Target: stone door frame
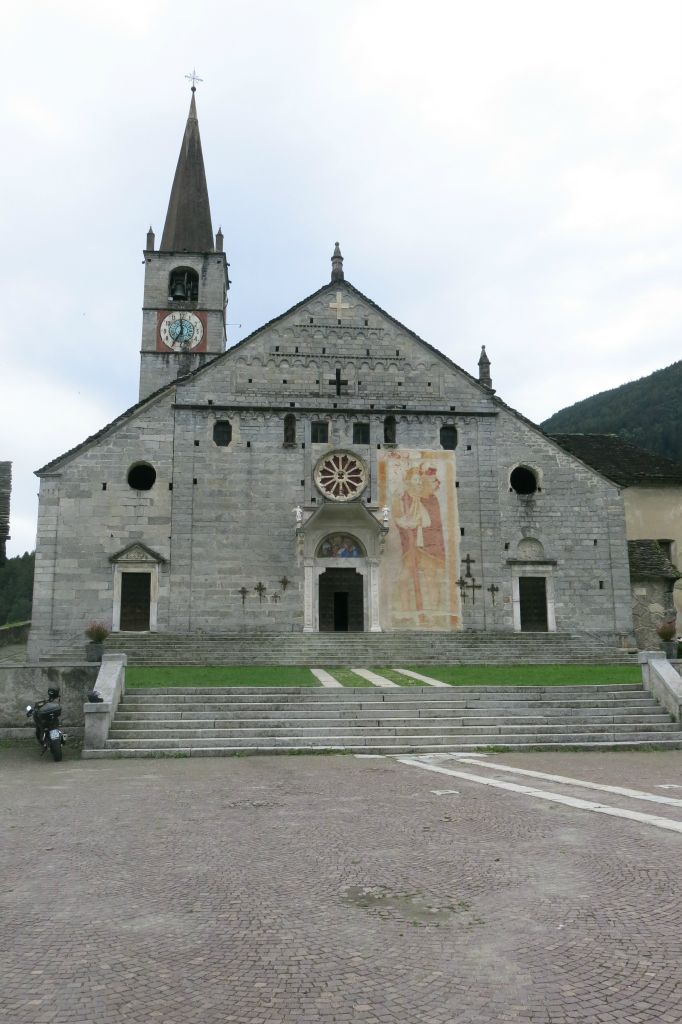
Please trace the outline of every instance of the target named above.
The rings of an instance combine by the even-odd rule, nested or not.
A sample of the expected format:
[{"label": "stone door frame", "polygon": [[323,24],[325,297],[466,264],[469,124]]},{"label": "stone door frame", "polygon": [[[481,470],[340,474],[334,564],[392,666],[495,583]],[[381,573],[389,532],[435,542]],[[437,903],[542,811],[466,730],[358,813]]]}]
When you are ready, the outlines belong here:
[{"label": "stone door frame", "polygon": [[158,624],[159,572],[160,566],[167,564],[166,559],[141,542],[134,542],[110,557],[113,570],[113,591],[112,632],[120,632],[122,587],[122,576],[124,572],[146,573],[150,575],[150,602],[149,629],[140,632],[156,632]]},{"label": "stone door frame", "polygon": [[553,570],[556,563],[551,561],[542,563],[512,565],[512,596],[513,628],[515,632],[521,632],[521,609],[519,579],[523,577],[544,577],[546,581],[547,623],[547,632],[556,632],[555,595],[554,577]]},{"label": "stone door frame", "polygon": [[353,569],[363,578],[363,632],[381,632],[379,609],[379,559],[365,558],[323,558],[309,557],[304,559],[304,632],[319,632],[319,580],[326,570],[332,568]]}]

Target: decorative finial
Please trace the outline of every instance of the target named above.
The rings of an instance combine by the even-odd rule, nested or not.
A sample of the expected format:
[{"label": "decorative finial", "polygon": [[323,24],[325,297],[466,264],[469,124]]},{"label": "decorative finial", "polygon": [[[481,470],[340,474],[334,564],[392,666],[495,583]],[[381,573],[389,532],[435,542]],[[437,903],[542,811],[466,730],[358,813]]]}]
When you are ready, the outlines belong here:
[{"label": "decorative finial", "polygon": [[490,372],[490,361],[486,353],[485,345],[482,345],[481,354],[478,362],[479,370],[479,382],[484,386],[492,390],[492,382]]},{"label": "decorative finial", "polygon": [[343,260],[338,242],[337,240],[331,260],[332,265],[331,280],[333,282],[344,281]]},{"label": "decorative finial", "polygon": [[218,230],[215,237],[215,246],[216,252],[223,252],[224,242],[224,237],[220,226]]},{"label": "decorative finial", "polygon": [[147,233],[146,250],[149,251],[154,251],[155,241],[155,235],[153,231],[151,224]]},{"label": "decorative finial", "polygon": [[191,90],[193,94],[196,92],[196,82],[201,82],[204,80],[197,76],[195,67],[192,72],[184,77],[192,82]]}]

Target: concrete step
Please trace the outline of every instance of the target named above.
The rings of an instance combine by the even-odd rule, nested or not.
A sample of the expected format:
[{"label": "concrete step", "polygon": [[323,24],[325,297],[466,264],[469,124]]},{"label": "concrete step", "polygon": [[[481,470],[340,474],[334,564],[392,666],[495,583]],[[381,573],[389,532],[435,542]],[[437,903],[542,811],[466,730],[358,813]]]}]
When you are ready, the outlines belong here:
[{"label": "concrete step", "polygon": [[[195,636],[178,634],[113,634],[106,641],[105,650],[126,652],[131,665],[153,664],[212,665],[354,665],[361,668],[376,665],[435,664],[582,663],[633,663],[634,655],[620,646],[620,638],[612,634],[481,632],[435,633],[425,632],[398,633],[307,634],[292,631],[284,633],[238,633]],[[82,639],[66,636],[55,640],[46,660],[84,660]]]},{"label": "concrete step", "polygon": [[430,711],[410,715],[394,710],[374,712],[361,711],[294,713],[275,713],[261,712],[244,715],[237,712],[229,716],[224,713],[203,712],[159,714],[142,713],[130,714],[119,712],[116,716],[116,728],[181,727],[197,728],[216,727],[266,727],[272,723],[280,724],[285,722],[293,728],[299,725],[310,728],[323,727],[336,722],[352,723],[377,722],[398,725],[405,722],[418,721],[428,724],[443,722],[459,722],[472,725],[503,721],[512,724],[533,724],[541,721],[550,724],[581,723],[591,721],[598,723],[613,722],[627,724],[642,722],[668,722],[671,718],[656,706],[633,713],[616,713],[608,709],[596,709],[588,715],[573,708],[563,714],[527,714],[507,712],[503,715],[483,715],[472,709],[459,710],[451,715]]},{"label": "concrete step", "polygon": [[346,727],[341,730],[337,726],[329,726],[291,729],[286,722],[279,727],[255,728],[244,727],[234,728],[148,728],[143,730],[125,729],[112,730],[110,738],[112,742],[157,740],[182,742],[186,739],[206,740],[276,738],[297,741],[303,740],[322,741],[329,737],[338,737],[341,732],[345,739],[377,735],[404,738],[419,736],[425,739],[431,737],[458,736],[475,738],[504,735],[508,737],[526,735],[562,738],[566,735],[631,734],[678,732],[674,723],[635,724],[603,724],[585,723],[578,725],[550,725],[546,723],[513,726],[506,723],[464,726],[456,723],[429,725],[410,723],[398,726],[372,722],[364,726]]},{"label": "concrete step", "polygon": [[268,747],[291,750],[312,749],[355,749],[378,748],[395,752],[412,749],[419,745],[422,749],[436,751],[446,748],[460,750],[463,743],[467,747],[513,746],[522,743],[531,747],[542,745],[577,745],[623,741],[633,744],[657,744],[662,741],[672,741],[682,746],[682,735],[678,729],[673,731],[616,733],[587,731],[557,735],[543,731],[529,732],[522,735],[499,731],[476,735],[475,739],[465,736],[409,734],[404,736],[369,734],[361,736],[340,734],[307,737],[285,736],[179,738],[175,739],[156,738],[108,740],[106,749],[160,749],[170,751],[184,749],[244,749]]},{"label": "concrete step", "polygon": [[244,752],[293,752],[339,750],[371,753],[480,749],[489,747],[513,749],[561,749],[569,746],[584,749],[623,749],[633,745],[682,747],[681,729],[639,684],[553,687],[471,687],[436,690],[428,686],[398,689],[248,688],[170,688],[129,691],[121,703],[104,751],[86,751],[83,756],[203,756]]}]

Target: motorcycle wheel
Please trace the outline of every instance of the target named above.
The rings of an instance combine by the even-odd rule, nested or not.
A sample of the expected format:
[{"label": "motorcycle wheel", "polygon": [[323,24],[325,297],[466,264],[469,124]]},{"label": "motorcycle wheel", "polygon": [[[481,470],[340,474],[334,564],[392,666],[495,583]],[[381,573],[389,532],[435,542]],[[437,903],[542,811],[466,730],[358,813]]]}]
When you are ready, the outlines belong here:
[{"label": "motorcycle wheel", "polygon": [[62,759],[62,748],[61,737],[55,739],[50,739],[49,744],[52,756],[55,762],[60,762]]}]

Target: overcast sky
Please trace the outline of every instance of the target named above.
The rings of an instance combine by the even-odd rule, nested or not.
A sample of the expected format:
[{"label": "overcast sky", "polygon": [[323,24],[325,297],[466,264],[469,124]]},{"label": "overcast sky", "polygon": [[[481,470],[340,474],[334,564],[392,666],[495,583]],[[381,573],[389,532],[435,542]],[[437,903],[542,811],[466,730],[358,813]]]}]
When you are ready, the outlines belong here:
[{"label": "overcast sky", "polygon": [[341,241],[347,280],[473,374],[483,343],[492,361],[493,383],[504,400],[537,422],[572,402],[651,372],[680,358],[682,250],[682,4],[677,0],[421,0],[279,0],[30,0],[3,8],[0,193],[0,272],[5,304],[1,321],[0,459],[14,462],[11,555],[34,547],[37,479],[31,473],[108,422],[137,399],[144,241],[150,222],[159,240],[191,94],[184,75],[195,67],[203,79],[196,96],[215,229],[222,224],[231,268],[228,343],[232,344],[328,281],[334,240]]}]

